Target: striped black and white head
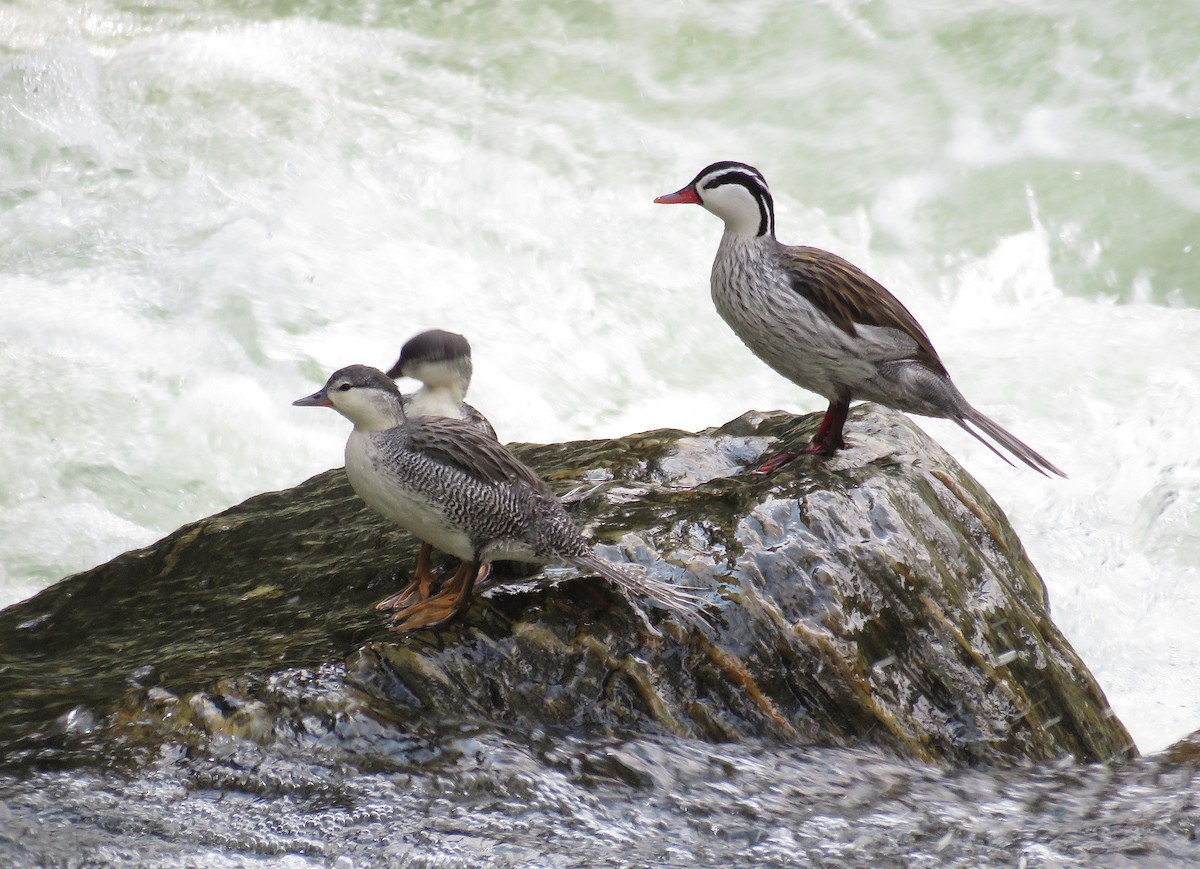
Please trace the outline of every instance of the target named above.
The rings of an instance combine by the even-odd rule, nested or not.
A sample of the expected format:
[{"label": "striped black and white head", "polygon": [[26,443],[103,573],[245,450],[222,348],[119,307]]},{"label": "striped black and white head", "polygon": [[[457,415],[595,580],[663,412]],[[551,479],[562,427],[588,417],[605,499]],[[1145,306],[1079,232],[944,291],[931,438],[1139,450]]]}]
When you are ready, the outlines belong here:
[{"label": "striped black and white head", "polygon": [[657,197],[654,201],[661,204],[699,204],[724,221],[727,233],[743,235],[775,237],[773,199],[763,175],[756,169],[746,164],[733,161],[721,161],[704,168],[688,185],[673,193]]},{"label": "striped black and white head", "polygon": [[430,390],[448,390],[457,395],[460,402],[465,396],[473,371],[470,343],[462,335],[434,328],[416,335],[403,345],[399,359],[388,371],[388,377],[410,377],[420,381]]},{"label": "striped black and white head", "polygon": [[368,431],[383,431],[402,423],[404,419],[401,395],[394,382],[380,370],[362,365],[351,365],[333,373],[323,388],[313,394],[294,401],[293,406],[331,407],[351,421],[357,429]]}]

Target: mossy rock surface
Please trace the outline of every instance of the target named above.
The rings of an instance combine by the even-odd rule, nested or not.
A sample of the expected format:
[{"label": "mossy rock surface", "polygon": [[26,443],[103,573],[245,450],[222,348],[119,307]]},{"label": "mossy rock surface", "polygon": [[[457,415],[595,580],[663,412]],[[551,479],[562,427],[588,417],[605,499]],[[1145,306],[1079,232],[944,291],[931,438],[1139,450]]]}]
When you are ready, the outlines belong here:
[{"label": "mossy rock surface", "polygon": [[[182,528],[157,543],[63,581],[0,615],[0,745],[11,761],[36,766],[79,741],[123,737],[125,744],[187,743],[225,734],[266,742],[318,720],[327,741],[373,726],[398,732],[455,721],[561,732],[579,729],[676,735],[718,741],[755,737],[795,744],[874,745],[913,759],[954,763],[1004,763],[1071,755],[1084,762],[1131,756],[1134,745],[1087,670],[1050,619],[1044,585],[1001,510],[969,475],[904,416],[868,406],[856,409],[847,428],[850,448],[832,459],[801,458],[766,478],[745,473],[766,452],[810,437],[818,418],[753,413],[706,432],[657,431],[606,441],[512,447],[558,491],[593,488],[569,508],[609,558],[638,561],[659,576],[702,590],[711,599],[715,622],[707,631],[635,607],[597,578],[552,570],[487,591],[457,623],[400,637],[372,605],[408,581],[417,542],[365,509],[337,469]],[[1029,485],[1055,485],[1030,475]]]}]

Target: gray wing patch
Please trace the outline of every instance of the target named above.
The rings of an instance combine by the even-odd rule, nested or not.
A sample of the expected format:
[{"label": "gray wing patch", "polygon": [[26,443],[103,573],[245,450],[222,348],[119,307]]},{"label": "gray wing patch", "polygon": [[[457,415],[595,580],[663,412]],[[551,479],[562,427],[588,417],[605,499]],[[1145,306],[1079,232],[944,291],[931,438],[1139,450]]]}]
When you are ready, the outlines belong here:
[{"label": "gray wing patch", "polygon": [[502,445],[469,423],[458,419],[435,417],[408,420],[409,437],[412,448],[443,464],[454,467],[475,478],[490,483],[523,482],[539,493],[551,494],[547,485],[529,468],[517,459]]}]

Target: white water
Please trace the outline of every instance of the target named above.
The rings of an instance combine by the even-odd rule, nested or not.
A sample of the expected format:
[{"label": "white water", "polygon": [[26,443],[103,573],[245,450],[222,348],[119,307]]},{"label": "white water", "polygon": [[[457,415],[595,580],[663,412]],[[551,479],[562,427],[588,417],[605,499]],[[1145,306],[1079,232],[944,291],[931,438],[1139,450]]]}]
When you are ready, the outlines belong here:
[{"label": "white water", "polygon": [[1145,751],[1200,729],[1200,449],[1200,315],[1193,246],[1200,243],[1199,16],[1123,3],[797,4],[760,0],[727,13],[725,3],[341,5],[332,19],[316,4],[249,12],[238,4],[77,5],[26,1],[0,8],[0,605],[263,490],[283,488],[339,462],[347,426],[334,414],[290,407],[341,364],[391,364],[406,337],[434,325],[466,333],[476,349],[475,402],[507,440],[547,441],[719,424],[751,407],[811,411],[824,406],[757,362],[720,323],[707,298],[707,273],[721,227],[701,209],[651,205],[715,158],[755,163],[776,191],[780,239],[830,247],[892,287],[923,323],[966,396],[1070,473],[1062,482],[1007,467],[948,423],[922,421],[1004,505],[1049,585],[1054,614]]}]

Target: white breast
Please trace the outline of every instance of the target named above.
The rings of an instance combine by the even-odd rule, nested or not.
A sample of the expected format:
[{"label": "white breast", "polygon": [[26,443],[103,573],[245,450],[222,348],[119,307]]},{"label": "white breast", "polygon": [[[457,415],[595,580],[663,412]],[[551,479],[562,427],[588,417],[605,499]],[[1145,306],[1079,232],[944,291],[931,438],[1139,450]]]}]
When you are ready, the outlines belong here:
[{"label": "white breast", "polygon": [[346,473],[352,488],[366,504],[383,516],[444,553],[469,561],[475,557],[474,547],[469,537],[451,524],[440,507],[415,489],[404,486],[395,476],[383,473],[379,469],[384,458],[375,447],[372,435],[356,430],[351,434],[346,447]]},{"label": "white breast", "polygon": [[448,390],[422,388],[410,397],[406,410],[411,415],[417,417],[446,417],[464,419],[465,417],[461,400],[457,395],[453,394]]}]

